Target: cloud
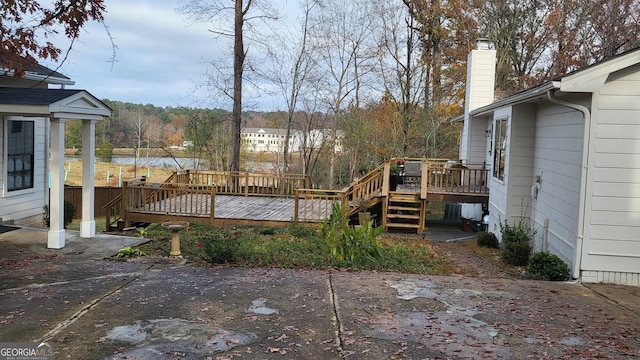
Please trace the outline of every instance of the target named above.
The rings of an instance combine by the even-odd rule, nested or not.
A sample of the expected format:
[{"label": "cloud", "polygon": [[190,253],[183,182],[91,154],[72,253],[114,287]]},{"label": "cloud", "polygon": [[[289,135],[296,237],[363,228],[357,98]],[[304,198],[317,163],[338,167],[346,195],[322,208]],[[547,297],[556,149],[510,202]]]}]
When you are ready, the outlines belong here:
[{"label": "cloud", "polygon": [[[77,82],[73,87],[86,89],[98,97],[136,103],[151,103],[158,106],[194,105],[183,103],[191,91],[194,85],[204,74],[207,61],[225,56],[220,48],[225,46],[223,41],[214,37],[206,24],[187,24],[185,16],[175,11],[176,1],[138,1],[110,0],[107,4],[107,11],[105,18],[106,30],[103,24],[93,23],[88,26],[75,44],[66,62],[60,70]],[[111,41],[115,44],[115,62],[111,62],[114,50]],[[58,64],[47,64],[55,68]]]},{"label": "cloud", "polygon": [[[191,106],[198,107],[217,106],[232,109],[227,97],[216,97],[210,94],[203,96],[194,95],[195,85],[206,83],[206,72],[211,73],[211,61],[224,62],[217,68],[232,69],[232,39],[218,36],[210,31],[213,25],[202,23],[189,23],[187,15],[175,11],[180,1],[170,0],[108,0],[106,4],[105,24],[91,23],[86,27],[60,71],[76,82],[72,88],[85,89],[99,98],[135,103],[152,104],[158,106]],[[243,101],[247,108],[258,110],[278,108],[279,100],[264,94],[254,93],[248,85]],[[295,13],[297,7],[292,0],[274,0],[271,4],[278,7],[284,12]],[[252,47],[250,53],[251,59],[260,62],[260,54]],[[54,42],[64,49],[67,41],[63,40]],[[115,45],[115,62],[111,61],[114,55],[112,40]],[[54,69],[59,65],[43,62]],[[202,97],[213,98],[205,101]]]}]

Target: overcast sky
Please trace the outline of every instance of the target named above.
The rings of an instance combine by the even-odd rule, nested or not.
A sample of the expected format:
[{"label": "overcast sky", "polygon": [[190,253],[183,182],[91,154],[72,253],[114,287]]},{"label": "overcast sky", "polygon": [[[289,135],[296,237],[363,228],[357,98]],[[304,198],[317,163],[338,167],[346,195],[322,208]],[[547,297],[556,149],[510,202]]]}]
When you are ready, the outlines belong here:
[{"label": "overcast sky", "polygon": [[[191,24],[186,21],[186,16],[176,11],[180,3],[176,0],[107,0],[105,19],[111,39],[103,24],[91,23],[85,30],[59,71],[75,81],[75,85],[68,88],[85,89],[100,99],[106,98],[126,102],[175,107],[179,106],[208,107],[213,106],[194,99],[191,93],[197,83],[201,83],[207,67],[204,62],[225,57],[232,61],[229,46],[209,32],[210,24]],[[255,105],[262,110],[275,110],[278,99],[262,99]],[[281,0],[273,2],[282,3],[281,9],[293,12],[297,6],[295,0]],[[112,38],[115,45],[115,62],[110,61],[113,55]],[[43,64],[53,68],[58,65],[44,62]],[[288,16],[290,21],[295,21],[294,16]]]}]

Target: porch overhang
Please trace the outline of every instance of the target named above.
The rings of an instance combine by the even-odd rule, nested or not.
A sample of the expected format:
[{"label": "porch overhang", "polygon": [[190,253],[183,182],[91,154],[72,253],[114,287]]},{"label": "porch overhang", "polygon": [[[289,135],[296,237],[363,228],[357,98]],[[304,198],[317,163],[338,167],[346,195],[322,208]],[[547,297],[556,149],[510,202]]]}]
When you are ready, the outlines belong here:
[{"label": "porch overhang", "polygon": [[48,247],[59,249],[65,247],[64,212],[64,126],[66,120],[82,120],[82,160],[84,165],[83,170],[83,196],[82,219],[80,229],[80,236],[84,238],[92,238],[96,235],[94,213],[94,181],[93,177],[95,158],[95,123],[111,114],[111,109],[101,101],[85,90],[50,89],[40,88],[22,88],[0,87],[0,116],[32,118],[36,121],[47,121],[45,138],[46,146],[45,165],[50,175],[49,199],[50,219],[50,227],[48,237]]}]

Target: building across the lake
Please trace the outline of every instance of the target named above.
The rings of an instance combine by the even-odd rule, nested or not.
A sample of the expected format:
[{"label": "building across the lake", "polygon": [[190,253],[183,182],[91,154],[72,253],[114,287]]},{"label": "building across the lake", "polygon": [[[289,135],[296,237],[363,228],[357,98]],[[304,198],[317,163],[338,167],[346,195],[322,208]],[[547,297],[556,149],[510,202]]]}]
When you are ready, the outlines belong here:
[{"label": "building across the lake", "polygon": [[[241,133],[242,144],[248,152],[259,153],[259,152],[278,153],[283,152],[286,139],[286,129],[272,128],[245,128]],[[291,130],[288,140],[289,144],[289,152],[299,152],[305,143],[307,148],[317,149],[325,142],[333,137],[335,142],[333,147],[335,153],[339,154],[342,150],[341,140],[342,136],[342,132],[328,129],[315,129],[310,131],[306,134],[299,130]]]}]

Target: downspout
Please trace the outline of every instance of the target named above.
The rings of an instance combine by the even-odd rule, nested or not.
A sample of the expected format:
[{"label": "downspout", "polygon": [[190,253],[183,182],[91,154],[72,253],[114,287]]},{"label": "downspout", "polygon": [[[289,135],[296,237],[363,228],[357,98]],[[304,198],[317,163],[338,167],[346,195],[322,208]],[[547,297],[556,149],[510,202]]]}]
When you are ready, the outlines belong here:
[{"label": "downspout", "polygon": [[555,97],[554,90],[549,90],[547,94],[550,102],[576,110],[583,113],[585,123],[584,126],[582,157],[580,192],[578,222],[578,232],[577,236],[573,270],[572,277],[576,279],[580,277],[580,272],[582,260],[582,251],[584,239],[586,210],[585,207],[587,195],[587,175],[589,164],[589,155],[591,127],[591,114],[589,109],[582,105],[568,102]]}]

